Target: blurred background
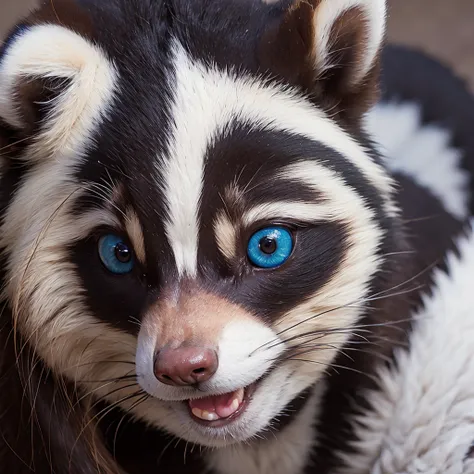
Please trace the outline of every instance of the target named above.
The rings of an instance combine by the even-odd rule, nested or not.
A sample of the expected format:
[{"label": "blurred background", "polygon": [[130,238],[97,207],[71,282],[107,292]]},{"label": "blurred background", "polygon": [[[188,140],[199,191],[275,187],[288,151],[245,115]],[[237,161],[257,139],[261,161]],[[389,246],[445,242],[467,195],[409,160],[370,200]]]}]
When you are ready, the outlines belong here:
[{"label": "blurred background", "polygon": [[[474,92],[474,0],[388,0],[389,8],[389,24],[388,31],[389,41],[401,44],[414,46],[434,55],[455,69],[457,73],[469,83],[470,87]],[[34,4],[35,0],[0,0],[0,38],[4,34],[5,30],[13,24],[19,16],[26,12]]]}]

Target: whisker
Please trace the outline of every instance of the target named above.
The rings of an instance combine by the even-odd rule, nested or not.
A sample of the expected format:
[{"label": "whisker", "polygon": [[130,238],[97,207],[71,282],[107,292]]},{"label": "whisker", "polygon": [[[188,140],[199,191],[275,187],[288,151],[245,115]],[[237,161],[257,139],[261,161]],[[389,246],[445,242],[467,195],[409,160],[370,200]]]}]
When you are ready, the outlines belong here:
[{"label": "whisker", "polygon": [[312,363],[320,365],[326,366],[326,368],[336,368],[341,370],[345,370],[359,374],[365,376],[369,378],[374,382],[378,382],[378,381],[376,377],[372,375],[354,368],[349,367],[336,364],[328,364],[308,359],[303,359],[295,358],[297,359],[290,358],[292,359],[287,359],[289,360],[298,361],[308,363]]},{"label": "whisker", "polygon": [[109,379],[95,380],[80,380],[81,383],[98,383],[113,382],[117,382],[125,380],[133,380],[137,378],[137,376],[134,372],[133,374],[129,374],[117,377],[113,377]]},{"label": "whisker", "polygon": [[[312,320],[335,311],[346,308],[359,308],[364,306],[368,302],[377,301],[403,295],[420,289],[424,286],[420,285],[410,289],[383,295],[387,290],[376,293],[370,297],[354,302],[329,309],[310,316],[307,318],[295,324],[276,333],[277,337],[278,336]],[[275,338],[263,344],[250,353],[249,358],[256,352],[264,348],[270,349],[284,343],[288,342],[303,336],[299,335],[296,335],[284,340],[280,340]],[[401,287],[402,283],[392,288],[392,290]],[[412,279],[405,281],[405,285],[407,283]],[[352,329],[358,326],[351,326]]]},{"label": "whisker", "polygon": [[[129,383],[131,384],[121,386],[105,394],[98,400],[93,403],[90,408],[93,408],[99,404],[105,399],[111,395],[120,391],[135,387],[137,387],[137,383]],[[111,384],[104,384],[103,386],[97,387],[84,393],[76,402],[74,405],[74,407],[78,405],[82,401],[92,395],[96,392]]]},{"label": "whisker", "polygon": [[137,318],[133,316],[129,316],[129,321],[135,324],[139,327],[143,326],[142,325],[142,322]]},{"label": "whisker", "polygon": [[69,365],[68,369],[73,369],[79,367],[85,367],[91,365],[97,365],[110,363],[111,364],[123,364],[134,365],[135,367],[135,362],[131,361],[115,360],[105,360],[98,362],[94,361],[86,363],[70,366]]},{"label": "whisker", "polygon": [[[0,148],[0,153],[4,152],[3,151],[13,147],[19,144],[31,139],[31,137],[29,136],[24,138],[23,138],[16,141],[12,143],[6,145]],[[4,154],[0,155],[0,156],[4,156],[2,155]]]},{"label": "whisker", "polygon": [[[87,423],[83,427],[77,437],[71,449],[71,453],[73,453],[76,446],[80,438],[89,426],[97,419],[97,426],[101,422],[104,417],[121,404],[134,398],[143,395],[143,390],[140,389],[132,394],[124,397],[99,411],[99,412],[89,419]],[[71,469],[72,455],[71,456],[69,462],[69,470]]]},{"label": "whisker", "polygon": [[139,399],[135,402],[132,405],[128,410],[121,418],[118,424],[117,425],[114,435],[113,444],[113,457],[116,458],[116,447],[117,437],[120,427],[128,413],[138,406],[143,402],[149,398],[149,394],[145,394],[142,398]]},{"label": "whisker", "polygon": [[[276,336],[280,336],[280,335],[293,329],[304,323],[321,316],[343,308],[347,307],[347,305],[343,305],[341,306],[329,309],[311,316],[295,324],[276,333]],[[280,340],[276,338],[263,344],[250,353],[249,356],[250,357],[256,352],[266,346]],[[274,347],[273,345],[269,348]],[[277,345],[280,343],[278,341]]]}]

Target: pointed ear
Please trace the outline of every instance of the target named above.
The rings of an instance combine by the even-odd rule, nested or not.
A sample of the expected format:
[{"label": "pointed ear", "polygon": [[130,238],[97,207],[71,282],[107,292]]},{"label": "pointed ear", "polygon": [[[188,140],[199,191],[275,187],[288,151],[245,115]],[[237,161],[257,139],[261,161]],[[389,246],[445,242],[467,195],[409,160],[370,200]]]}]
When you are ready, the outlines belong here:
[{"label": "pointed ear", "polygon": [[100,48],[74,27],[68,27],[65,16],[58,20],[56,14],[48,15],[47,6],[16,27],[4,43],[0,52],[0,125],[4,137],[7,129],[29,144],[25,159],[39,159],[45,156],[52,156],[64,150],[80,152],[97,124],[102,118],[112,98],[116,80],[116,69]]},{"label": "pointed ear", "polygon": [[262,41],[261,60],[270,71],[303,88],[314,97],[343,114],[358,117],[376,101],[378,90],[379,54],[384,41],[386,9],[385,0],[287,0],[283,0],[281,17],[268,28]]}]

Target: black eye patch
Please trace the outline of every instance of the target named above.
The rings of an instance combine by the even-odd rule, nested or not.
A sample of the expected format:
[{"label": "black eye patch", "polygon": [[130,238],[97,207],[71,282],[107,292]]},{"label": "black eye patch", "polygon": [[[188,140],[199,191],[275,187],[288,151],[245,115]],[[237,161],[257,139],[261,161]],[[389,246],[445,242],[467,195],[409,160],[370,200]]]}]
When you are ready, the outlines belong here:
[{"label": "black eye patch", "polygon": [[114,327],[119,328],[132,334],[137,334],[139,328],[137,323],[147,299],[147,285],[143,274],[137,266],[127,273],[122,275],[118,278],[107,270],[101,261],[97,246],[97,240],[94,236],[77,243],[70,248],[70,259],[74,264],[84,290],[87,304],[92,314],[100,320],[108,323]]}]

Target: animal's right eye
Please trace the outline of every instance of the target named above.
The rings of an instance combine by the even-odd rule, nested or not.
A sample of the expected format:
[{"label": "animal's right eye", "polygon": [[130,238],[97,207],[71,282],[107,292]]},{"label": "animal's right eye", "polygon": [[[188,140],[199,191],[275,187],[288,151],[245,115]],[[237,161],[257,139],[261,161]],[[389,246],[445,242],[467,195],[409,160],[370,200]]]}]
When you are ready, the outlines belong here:
[{"label": "animal's right eye", "polygon": [[124,239],[112,234],[101,237],[98,243],[98,249],[100,258],[105,267],[112,273],[117,274],[124,274],[128,273],[133,269],[134,263],[133,250],[122,240]]}]

